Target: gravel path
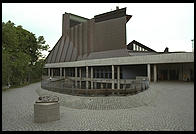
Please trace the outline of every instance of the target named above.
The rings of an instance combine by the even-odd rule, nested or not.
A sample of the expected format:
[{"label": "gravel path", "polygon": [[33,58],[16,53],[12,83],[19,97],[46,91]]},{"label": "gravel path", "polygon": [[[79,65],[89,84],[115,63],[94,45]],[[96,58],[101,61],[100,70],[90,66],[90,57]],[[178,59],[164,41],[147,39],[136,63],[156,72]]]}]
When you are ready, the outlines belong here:
[{"label": "gravel path", "polygon": [[[158,83],[151,83],[149,89],[135,95],[119,97],[118,96],[98,97],[86,97],[66,95],[48,91],[40,88],[40,83],[31,84],[22,88],[11,89],[7,91],[2,91],[2,131],[8,131],[16,130],[19,131],[36,131],[40,130],[47,131],[79,131],[90,130],[94,131],[98,130],[108,131],[125,130],[156,130],[175,130],[179,131],[184,130],[194,130],[194,83],[176,82],[160,82]],[[33,105],[39,95],[43,95],[46,94],[52,94],[60,97],[60,120],[47,123],[34,123],[33,120],[34,112]]]}]

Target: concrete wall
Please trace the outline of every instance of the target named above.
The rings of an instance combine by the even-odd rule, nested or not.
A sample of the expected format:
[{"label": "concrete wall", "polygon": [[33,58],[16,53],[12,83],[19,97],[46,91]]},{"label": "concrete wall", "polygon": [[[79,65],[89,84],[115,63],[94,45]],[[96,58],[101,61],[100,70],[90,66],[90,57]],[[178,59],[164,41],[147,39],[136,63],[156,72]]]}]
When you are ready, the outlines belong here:
[{"label": "concrete wall", "polygon": [[120,49],[124,47],[126,47],[126,25],[125,27],[126,22],[126,18],[125,16],[120,18],[108,20],[96,23],[95,24],[95,33],[94,48],[94,52],[97,52],[109,50]]}]

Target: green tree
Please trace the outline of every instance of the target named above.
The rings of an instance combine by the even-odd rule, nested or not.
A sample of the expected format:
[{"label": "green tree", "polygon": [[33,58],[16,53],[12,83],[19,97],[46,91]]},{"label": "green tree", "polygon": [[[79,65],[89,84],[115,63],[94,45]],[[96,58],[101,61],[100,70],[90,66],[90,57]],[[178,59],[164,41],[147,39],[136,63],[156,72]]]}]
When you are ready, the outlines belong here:
[{"label": "green tree", "polygon": [[10,21],[6,23],[2,22],[2,72],[3,76],[2,77],[2,84],[3,86],[9,83],[12,85],[21,85],[25,83],[33,81],[35,79],[41,78],[41,67],[43,67],[43,62],[38,59],[41,57],[43,57],[41,52],[44,50],[46,51],[49,49],[49,45],[45,45],[45,41],[43,36],[38,36],[40,37],[36,38],[35,34],[24,29],[23,29],[21,25],[20,25],[16,27],[15,24]]}]

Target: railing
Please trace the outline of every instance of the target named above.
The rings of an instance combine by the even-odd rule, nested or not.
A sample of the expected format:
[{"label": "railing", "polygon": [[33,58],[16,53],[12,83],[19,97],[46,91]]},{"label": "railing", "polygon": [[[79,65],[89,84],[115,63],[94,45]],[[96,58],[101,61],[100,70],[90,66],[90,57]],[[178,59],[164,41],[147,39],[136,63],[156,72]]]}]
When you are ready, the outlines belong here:
[{"label": "railing", "polygon": [[[112,79],[99,78],[95,78],[91,79],[92,78],[86,78],[82,77],[82,78],[69,77],[63,78],[65,77],[56,77],[51,79],[48,77],[42,77],[41,87],[48,90],[62,93],[74,95],[92,95],[90,96],[105,95],[116,94],[120,95],[133,94],[140,92],[149,88],[149,81],[147,77],[136,77],[136,79],[121,79],[117,80],[117,79],[112,80]],[[107,86],[103,88],[103,85],[101,88],[96,86],[97,88],[94,87],[93,89],[86,89],[86,81],[89,81],[88,85],[89,84],[90,84],[93,82],[95,84],[112,84],[114,80],[115,85],[120,84],[120,89],[112,89],[107,87]],[[91,84],[87,87],[90,88],[91,88]],[[76,81],[77,83],[77,84],[75,83]]]}]

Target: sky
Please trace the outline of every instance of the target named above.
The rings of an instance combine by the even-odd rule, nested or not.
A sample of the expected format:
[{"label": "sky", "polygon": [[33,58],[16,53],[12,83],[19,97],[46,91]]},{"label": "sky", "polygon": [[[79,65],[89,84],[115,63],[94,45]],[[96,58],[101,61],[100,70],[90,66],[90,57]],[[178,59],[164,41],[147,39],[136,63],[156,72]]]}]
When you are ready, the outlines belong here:
[{"label": "sky", "polygon": [[[194,38],[194,3],[2,3],[2,22],[12,21],[16,26],[21,25],[25,29],[33,33],[38,37],[43,35],[47,43],[50,47],[49,51],[53,48],[62,34],[62,16],[65,12],[74,14],[90,19],[96,15],[115,10],[118,5],[120,9],[126,7],[126,14],[133,16],[126,25],[126,42],[128,45],[133,39],[159,52],[163,52],[166,47],[168,47],[170,52],[178,51],[182,51],[191,52],[193,44],[191,40],[195,39]],[[42,53],[47,56],[47,51]]]}]

